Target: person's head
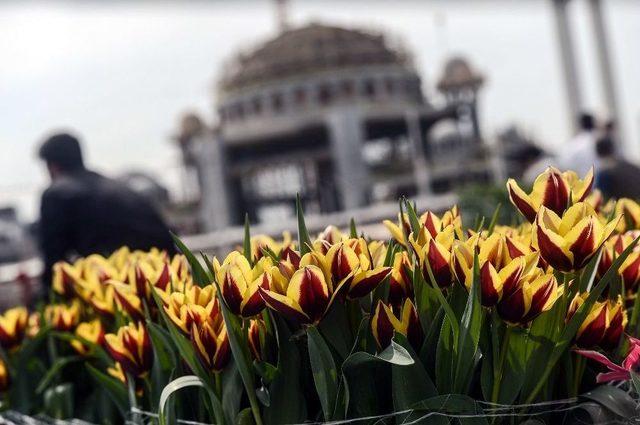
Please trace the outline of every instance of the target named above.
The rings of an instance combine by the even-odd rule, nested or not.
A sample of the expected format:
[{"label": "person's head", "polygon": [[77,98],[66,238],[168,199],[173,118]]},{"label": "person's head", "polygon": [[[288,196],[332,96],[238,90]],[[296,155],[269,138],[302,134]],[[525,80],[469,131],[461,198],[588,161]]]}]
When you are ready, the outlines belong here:
[{"label": "person's head", "polygon": [[48,137],[40,147],[38,154],[41,159],[46,162],[47,167],[52,180],[54,180],[63,175],[71,173],[78,170],[84,169],[84,164],[80,144],[77,138],[70,134],[66,133],[58,133]]},{"label": "person's head", "polygon": [[603,137],[597,141],[596,146],[596,153],[599,158],[604,158],[613,157],[615,153],[615,147],[613,142],[610,137]]},{"label": "person's head", "polygon": [[595,129],[595,120],[593,115],[589,113],[584,112],[579,115],[578,120],[578,124],[581,131],[591,131]]}]

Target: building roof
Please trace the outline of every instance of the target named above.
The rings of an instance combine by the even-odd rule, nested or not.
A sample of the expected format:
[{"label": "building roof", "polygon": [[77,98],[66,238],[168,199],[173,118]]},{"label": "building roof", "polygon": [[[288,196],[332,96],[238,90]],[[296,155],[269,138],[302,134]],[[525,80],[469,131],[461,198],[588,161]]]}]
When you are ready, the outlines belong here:
[{"label": "building roof", "polygon": [[437,88],[442,92],[454,89],[469,87],[476,89],[480,87],[484,81],[484,77],[473,69],[465,58],[457,56],[455,56],[446,61],[442,74],[442,76],[438,83]]},{"label": "building roof", "polygon": [[250,86],[269,82],[285,78],[330,70],[373,65],[407,65],[409,61],[408,55],[402,49],[390,46],[383,35],[365,31],[313,23],[302,27],[285,30],[272,39],[265,42],[247,53],[240,53],[228,67],[220,82],[220,88],[224,91],[231,91]]}]

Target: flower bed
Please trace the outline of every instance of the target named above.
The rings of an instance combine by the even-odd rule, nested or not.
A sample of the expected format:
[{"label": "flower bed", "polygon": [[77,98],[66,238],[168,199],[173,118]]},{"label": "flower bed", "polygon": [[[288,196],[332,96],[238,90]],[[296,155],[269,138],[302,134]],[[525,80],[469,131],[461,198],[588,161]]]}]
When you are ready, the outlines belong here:
[{"label": "flower bed", "polygon": [[593,172],[583,178],[550,168],[537,178],[531,193],[526,193],[511,179],[507,185],[511,201],[524,219],[510,226],[496,222],[497,213],[466,228],[456,206],[440,216],[428,211],[419,215],[411,203],[401,200],[397,221],[384,221],[392,237],[387,241],[370,240],[353,225],[346,234],[331,226],[315,239],[309,237],[300,207],[297,241],[286,235],[278,241],[265,236],[251,237],[248,224],[243,247],[220,260],[192,253],[177,240],[183,254],[171,258],[161,251],[133,252],[124,247],[107,258],[95,255],[70,263],[55,264],[52,302],[31,313],[21,306],[7,311],[0,317],[0,384],[5,408],[55,417],[79,417],[96,422],[156,420],[161,423],[176,423],[176,418],[207,423],[289,423],[336,421],[364,418],[388,422],[457,421],[499,422],[507,417],[534,416],[549,423],[576,417],[578,408],[599,420],[634,416],[640,380],[635,372],[640,364],[639,313],[640,252],[637,248],[640,206],[630,199],[606,203],[592,190]]}]

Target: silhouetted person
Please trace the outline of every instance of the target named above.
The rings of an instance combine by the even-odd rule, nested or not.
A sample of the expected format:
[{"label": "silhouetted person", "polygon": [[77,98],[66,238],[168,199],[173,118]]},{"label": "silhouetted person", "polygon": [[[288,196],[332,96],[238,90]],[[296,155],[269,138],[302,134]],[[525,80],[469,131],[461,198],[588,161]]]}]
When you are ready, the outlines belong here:
[{"label": "silhouetted person", "polygon": [[161,216],[144,197],[135,193],[122,184],[85,168],[80,145],[76,138],[68,134],[55,134],[47,139],[39,149],[39,157],[45,161],[51,178],[51,185],[42,193],[40,223],[39,228],[41,249],[44,260],[43,282],[47,288],[51,285],[51,269],[54,263],[61,260],[71,260],[73,255],[85,256],[95,253],[106,255],[125,245],[133,249],[147,250],[154,247],[173,253],[175,249],[168,229]]},{"label": "silhouetted person", "polygon": [[614,198],[618,199],[624,197],[636,199],[640,199],[640,181],[640,168],[617,155],[615,151],[615,145],[613,137],[613,126],[607,131],[606,129],[603,135],[598,141],[596,145],[596,150],[598,158],[598,167],[596,171],[596,178],[595,183],[596,187],[602,191],[603,195],[607,198]]},{"label": "silhouetted person", "polygon": [[564,170],[572,170],[578,173],[582,178],[588,171],[596,163],[596,154],[595,150],[596,136],[595,132],[596,124],[593,115],[586,113],[582,113],[578,118],[579,131],[561,150],[558,159],[558,165]]}]

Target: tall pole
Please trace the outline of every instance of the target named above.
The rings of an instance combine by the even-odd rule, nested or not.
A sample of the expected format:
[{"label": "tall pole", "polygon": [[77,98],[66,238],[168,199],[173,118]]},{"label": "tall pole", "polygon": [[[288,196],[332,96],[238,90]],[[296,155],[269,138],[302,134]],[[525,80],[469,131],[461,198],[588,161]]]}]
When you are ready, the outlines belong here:
[{"label": "tall pole", "polygon": [[602,8],[601,0],[588,0],[591,14],[596,46],[596,50],[601,79],[606,105],[608,110],[609,118],[615,120],[619,126],[619,111],[617,105],[617,98],[614,81],[612,65],[610,55],[605,23]]},{"label": "tall pole", "polygon": [[558,40],[565,83],[568,110],[573,131],[577,130],[576,119],[579,113],[582,103],[579,80],[573,47],[570,24],[567,13],[566,6],[570,0],[552,0],[556,22]]}]

